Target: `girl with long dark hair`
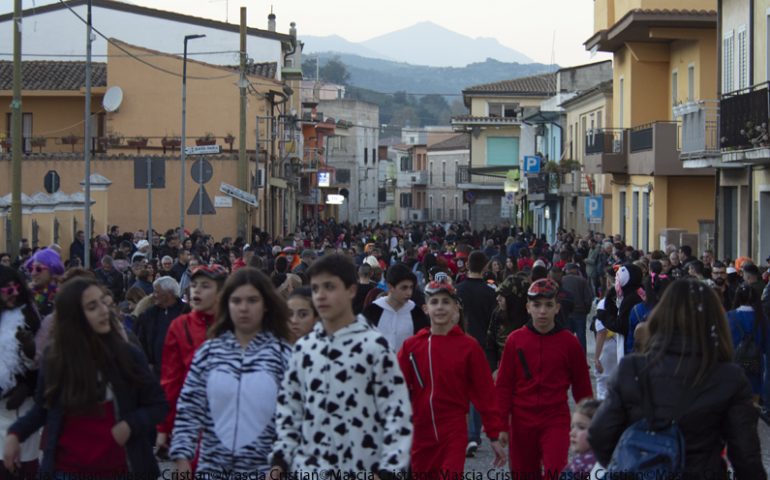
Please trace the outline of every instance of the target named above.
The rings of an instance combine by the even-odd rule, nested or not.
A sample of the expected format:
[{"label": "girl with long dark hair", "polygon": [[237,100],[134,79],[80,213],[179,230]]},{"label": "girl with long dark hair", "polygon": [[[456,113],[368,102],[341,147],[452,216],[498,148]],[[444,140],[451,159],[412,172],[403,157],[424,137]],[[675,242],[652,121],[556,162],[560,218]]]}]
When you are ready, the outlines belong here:
[{"label": "girl with long dark hair", "polygon": [[288,364],[291,348],[289,342],[288,311],[285,302],[276,292],[270,279],[262,272],[250,267],[245,267],[238,270],[228,278],[219,297],[216,321],[209,333],[210,339],[203,343],[194,356],[177,404],[177,413],[172,436],[170,457],[175,460],[178,470],[183,474],[191,471],[191,463],[197,448],[199,452],[196,475],[206,476],[246,474],[269,471],[267,457],[276,438],[274,415],[279,387]]},{"label": "girl with long dark hair", "polygon": [[[752,402],[751,387],[740,366],[733,362],[733,345],[725,313],[717,296],[711,288],[698,280],[680,279],[668,287],[647,321],[649,336],[645,353],[628,355],[620,361],[614,381],[610,383],[608,394],[592,421],[589,431],[589,441],[600,464],[608,465],[621,435],[629,426],[645,417],[645,399],[651,403],[652,421],[670,421],[677,410],[685,409],[676,421],[683,435],[686,448],[684,478],[729,478],[721,453],[725,447],[736,478],[745,479],[766,479],[757,430],[758,411]],[[693,399],[685,405],[681,405],[682,398],[689,395]]]},{"label": "girl with long dark hair", "polygon": [[40,474],[49,478],[54,476],[66,478],[87,475],[92,478],[155,478],[160,474],[149,436],[166,413],[166,401],[160,386],[153,376],[141,351],[129,344],[119,332],[117,320],[104,300],[104,293],[95,279],[75,278],[61,285],[55,300],[55,316],[51,344],[44,355],[32,409],[14,423],[9,429],[4,451],[4,466],[14,472],[20,457],[20,444],[44,426],[46,430]]}]

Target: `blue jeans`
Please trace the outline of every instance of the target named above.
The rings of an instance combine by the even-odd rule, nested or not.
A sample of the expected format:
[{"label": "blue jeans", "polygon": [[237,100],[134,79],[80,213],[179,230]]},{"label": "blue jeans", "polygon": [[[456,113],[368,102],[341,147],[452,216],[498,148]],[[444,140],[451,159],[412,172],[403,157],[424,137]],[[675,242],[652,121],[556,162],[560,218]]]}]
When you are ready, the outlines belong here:
[{"label": "blue jeans", "polygon": [[579,341],[585,353],[586,350],[586,321],[587,315],[580,313],[572,313],[569,317],[569,327],[572,332],[576,334]]},{"label": "blue jeans", "polygon": [[482,443],[481,442],[481,429],[482,425],[480,413],[475,408],[471,403],[468,420],[468,442],[474,441],[478,444]]}]

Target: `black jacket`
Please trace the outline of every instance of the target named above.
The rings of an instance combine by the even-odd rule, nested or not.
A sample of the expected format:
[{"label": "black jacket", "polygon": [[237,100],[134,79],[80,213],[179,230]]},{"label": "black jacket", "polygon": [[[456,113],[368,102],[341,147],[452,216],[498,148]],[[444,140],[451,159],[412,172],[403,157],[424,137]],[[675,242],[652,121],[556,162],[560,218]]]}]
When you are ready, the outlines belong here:
[{"label": "black jacket", "polygon": [[468,333],[479,341],[482,348],[487,344],[487,331],[493,312],[497,305],[496,298],[496,291],[492,288],[482,279],[468,278],[457,285],[457,293],[462,303],[463,311]]},{"label": "black jacket", "polygon": [[[687,478],[727,479],[726,468],[720,456],[725,444],[737,478],[744,480],[765,478],[757,430],[758,412],[752,401],[752,392],[748,381],[740,366],[734,363],[719,363],[712,369],[703,382],[698,395],[679,422],[680,427],[685,438]],[[626,428],[643,417],[642,392],[640,385],[635,379],[633,359],[640,355],[631,355],[623,358],[610,380],[607,396],[593,418],[588,434],[588,440],[599,463],[607,466],[619,439]],[[651,365],[649,371],[655,419],[667,419],[671,417],[678,401],[690,387],[685,384],[685,377],[693,378],[699,366],[699,355],[682,357],[680,366],[680,354],[684,349],[680,341],[679,345],[669,348],[660,362]]]},{"label": "black jacket", "polygon": [[[118,421],[126,420],[132,432],[125,446],[129,469],[132,478],[157,478],[160,472],[153,451],[151,439],[154,435],[156,425],[164,419],[168,409],[166,398],[156,378],[151,374],[143,354],[133,346],[128,347],[142,381],[130,381],[115,368],[110,369],[105,375],[111,386],[118,409]],[[45,385],[45,372],[41,370],[38,380],[34,406],[9,428],[9,432],[15,433],[22,442],[41,427],[45,427],[44,445],[42,445],[43,455],[40,471],[41,477],[50,477],[54,474],[57,445],[65,415],[64,409],[55,402],[51,408],[47,408],[44,397]]]},{"label": "black jacket", "polygon": [[135,324],[135,332],[153,372],[159,377],[160,371],[163,347],[168,329],[172,321],[181,314],[189,312],[190,310],[189,306],[181,301],[181,299],[177,299],[177,303],[168,308],[164,308],[154,305],[139,316]]}]

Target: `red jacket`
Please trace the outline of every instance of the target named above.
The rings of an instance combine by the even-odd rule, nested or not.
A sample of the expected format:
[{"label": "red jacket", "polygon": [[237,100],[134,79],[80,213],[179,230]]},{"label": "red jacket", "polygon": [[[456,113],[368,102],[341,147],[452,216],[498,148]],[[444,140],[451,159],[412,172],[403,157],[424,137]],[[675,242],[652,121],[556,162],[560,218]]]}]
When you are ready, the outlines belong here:
[{"label": "red jacket", "polygon": [[567,391],[571,386],[575,402],[592,395],[592,390],[586,356],[576,337],[569,331],[555,327],[551,332],[544,334],[538,333],[530,323],[510,333],[506,341],[497,376],[497,398],[506,419],[511,415],[515,417],[535,421],[562,415],[569,421],[569,408],[567,398]]},{"label": "red jacket", "polygon": [[[471,401],[481,414],[485,431],[490,439],[495,440],[505,426],[496,403],[491,372],[480,344],[456,326],[446,335],[432,335],[429,328],[425,328],[405,341],[398,355],[398,360],[409,390],[413,411],[414,443],[426,442],[431,443],[440,442],[461,432],[467,433],[466,417]],[[418,379],[412,359],[416,365],[422,385]]]},{"label": "red jacket", "polygon": [[176,412],[176,404],[181,392],[187,374],[191,365],[194,354],[198,348],[207,339],[207,331],[214,320],[214,316],[198,311],[194,311],[190,313],[182,315],[173,320],[169,328],[164,342],[161,365],[161,376],[160,381],[170,408],[164,422],[158,425],[157,431],[170,434],[173,429]]}]

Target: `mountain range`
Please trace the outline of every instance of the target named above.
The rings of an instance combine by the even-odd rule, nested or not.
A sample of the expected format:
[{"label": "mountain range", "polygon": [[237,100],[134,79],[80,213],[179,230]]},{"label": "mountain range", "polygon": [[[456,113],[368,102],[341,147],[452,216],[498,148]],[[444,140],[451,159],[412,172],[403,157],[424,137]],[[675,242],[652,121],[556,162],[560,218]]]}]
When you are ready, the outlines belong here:
[{"label": "mountain range", "polygon": [[[535,63],[520,64],[503,62],[490,58],[461,67],[435,67],[420,65],[414,65],[375,58],[367,58],[359,55],[331,52],[317,53],[321,67],[332,59],[337,59],[344,64],[350,76],[348,83],[357,87],[385,93],[392,93],[403,91],[418,94],[427,94],[458,95],[464,89],[470,86],[533,75],[554,71],[559,67]],[[310,68],[305,72],[306,78],[314,78],[315,68]]]},{"label": "mountain range", "polygon": [[351,42],[338,35],[324,36],[304,36],[300,39],[306,44],[302,53],[311,54],[321,52],[332,52],[407,63],[414,65],[420,65],[436,67],[463,67],[467,65],[484,61],[489,58],[508,63],[532,63],[532,60],[522,53],[502,45],[497,39],[486,37],[473,38],[455,32],[429,21],[425,21],[399,30],[375,37],[359,43]]}]

